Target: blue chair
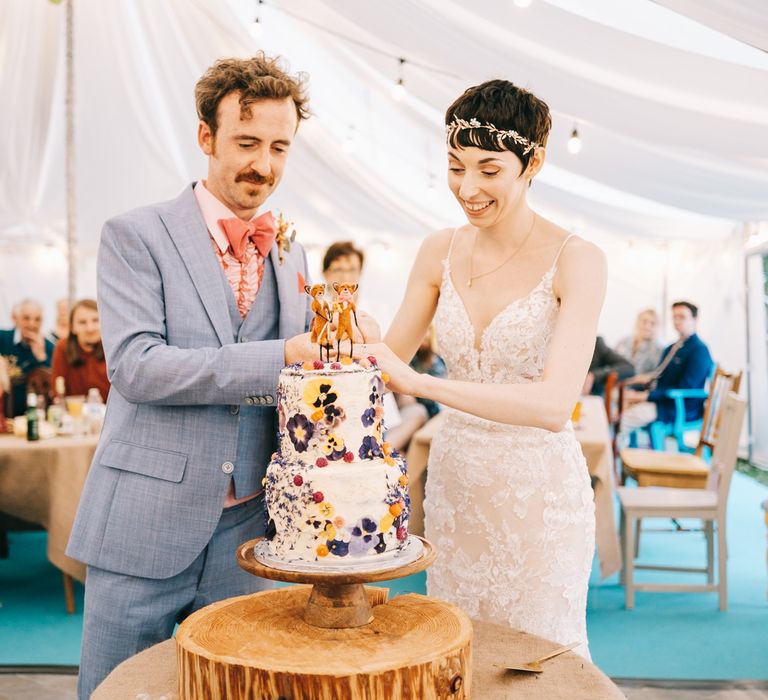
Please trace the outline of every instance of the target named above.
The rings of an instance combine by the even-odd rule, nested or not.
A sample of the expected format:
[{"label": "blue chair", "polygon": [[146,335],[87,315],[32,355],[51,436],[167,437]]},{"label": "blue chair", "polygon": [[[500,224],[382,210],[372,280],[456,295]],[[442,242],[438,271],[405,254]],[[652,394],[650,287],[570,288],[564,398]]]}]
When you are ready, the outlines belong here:
[{"label": "blue chair", "polygon": [[675,416],[674,421],[670,423],[659,421],[655,421],[632,432],[629,437],[629,448],[637,448],[637,431],[648,432],[651,450],[664,451],[667,436],[676,438],[678,452],[689,453],[699,452],[697,448],[687,446],[684,441],[684,434],[689,431],[698,431],[701,435],[703,428],[704,416],[693,420],[686,420],[685,399],[697,398],[707,400],[710,396],[710,389],[716,369],[714,364],[707,380],[707,387],[700,389],[689,388],[683,389],[670,389],[664,392],[665,397],[674,400],[675,406]]},{"label": "blue chair", "polygon": [[688,431],[697,431],[701,433],[703,425],[703,417],[693,420],[686,420],[685,398],[696,398],[706,400],[709,396],[709,389],[671,389],[665,392],[666,397],[675,400],[675,418],[673,423],[665,423],[657,420],[646,427],[649,434],[652,449],[664,451],[666,437],[675,437],[679,452],[694,453],[696,448],[687,446],[684,441],[684,434]]}]

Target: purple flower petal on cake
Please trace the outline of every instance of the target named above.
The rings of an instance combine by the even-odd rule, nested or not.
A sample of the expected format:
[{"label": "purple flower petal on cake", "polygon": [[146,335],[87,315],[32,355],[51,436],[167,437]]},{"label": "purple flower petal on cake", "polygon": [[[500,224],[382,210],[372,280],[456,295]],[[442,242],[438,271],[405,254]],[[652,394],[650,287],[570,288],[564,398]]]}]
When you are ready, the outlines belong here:
[{"label": "purple flower petal on cake", "polygon": [[361,417],[361,421],[364,426],[369,427],[374,424],[375,418],[375,408],[367,408],[363,413]]},{"label": "purple flower petal on cake", "polygon": [[359,452],[360,459],[370,459],[383,456],[383,453],[379,444],[374,436],[364,436]]},{"label": "purple flower petal on cake", "polygon": [[310,440],[313,434],[313,426],[306,416],[302,414],[296,414],[289,419],[287,423],[288,433],[296,451],[300,453],[306,451]]},{"label": "purple flower petal on cake", "polygon": [[377,541],[373,535],[363,535],[359,536],[353,536],[350,541],[349,546],[349,554],[353,556],[363,556],[373,549]]},{"label": "purple flower petal on cake", "polygon": [[349,543],[338,540],[331,540],[327,542],[327,545],[330,553],[337,556],[346,556],[349,552]]}]

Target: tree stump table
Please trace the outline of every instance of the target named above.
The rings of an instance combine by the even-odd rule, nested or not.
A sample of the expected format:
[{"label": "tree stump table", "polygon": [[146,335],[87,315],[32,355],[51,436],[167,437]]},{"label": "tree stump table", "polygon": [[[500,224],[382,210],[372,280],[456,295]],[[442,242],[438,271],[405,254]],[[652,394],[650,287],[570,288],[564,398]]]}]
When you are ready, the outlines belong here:
[{"label": "tree stump table", "polygon": [[241,545],[237,554],[239,564],[247,571],[270,579],[307,584],[223,600],[194,613],[181,624],[176,634],[180,700],[236,700],[256,698],[305,698],[339,700],[346,698],[466,698],[470,695],[472,623],[464,612],[452,604],[415,594],[400,596],[388,602],[386,588],[364,587],[364,583],[395,579],[421,571],[434,560],[435,552],[426,541],[421,559],[395,569],[362,573],[295,572],[269,567],[257,561],[252,553],[256,540]]}]

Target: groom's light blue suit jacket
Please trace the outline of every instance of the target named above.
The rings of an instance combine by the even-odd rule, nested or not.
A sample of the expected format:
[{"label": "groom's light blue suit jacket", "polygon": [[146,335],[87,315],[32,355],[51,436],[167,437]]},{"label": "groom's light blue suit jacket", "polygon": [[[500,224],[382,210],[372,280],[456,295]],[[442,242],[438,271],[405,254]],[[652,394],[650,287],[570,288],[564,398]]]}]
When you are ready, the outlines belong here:
[{"label": "groom's light blue suit jacket", "polygon": [[280,265],[275,245],[265,265],[265,276],[255,304],[245,319],[241,319],[190,186],[174,201],[135,210],[107,221],[102,232],[98,262],[98,303],[111,389],[101,438],[85,486],[66,553],[92,566],[140,577],[167,578],[185,570],[206,546],[218,522],[231,478],[238,497],[258,491],[275,444],[275,410],[277,378],[284,363],[284,339],[305,332],[311,317],[309,298],[300,287],[300,281],[308,278],[306,257],[296,243]]}]

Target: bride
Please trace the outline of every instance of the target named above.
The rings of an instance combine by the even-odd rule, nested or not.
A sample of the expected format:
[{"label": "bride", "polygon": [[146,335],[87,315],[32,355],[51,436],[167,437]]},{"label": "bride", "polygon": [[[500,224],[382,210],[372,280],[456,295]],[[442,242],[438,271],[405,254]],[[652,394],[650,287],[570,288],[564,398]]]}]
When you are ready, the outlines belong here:
[{"label": "bride", "polygon": [[[552,124],[547,105],[531,93],[503,80],[494,80],[468,89],[447,109],[448,182],[469,223],[427,236],[412,268],[404,300],[383,343],[367,345],[363,352],[374,355],[394,391],[431,399],[450,407],[431,448],[425,506],[426,537],[436,545],[439,557],[427,576],[428,594],[459,604],[471,617],[505,624],[564,644],[579,641],[576,651],[589,658],[585,616],[588,581],[594,550],[594,506],[587,467],[569,421],[591,359],[606,283],[606,264],[601,250],[536,214],[527,204],[527,189],[544,164],[546,140]],[[449,366],[447,380],[415,373],[407,365],[434,316],[439,353]]]}]

